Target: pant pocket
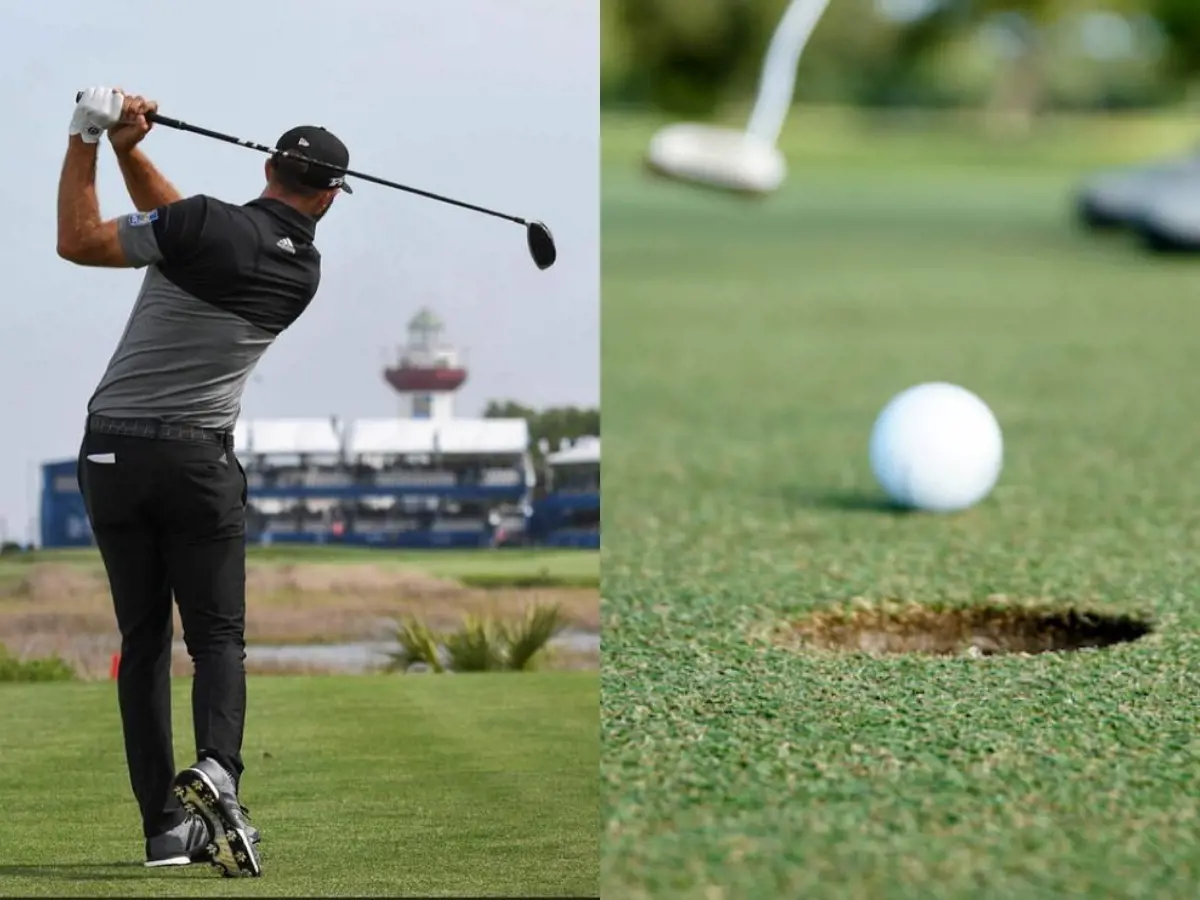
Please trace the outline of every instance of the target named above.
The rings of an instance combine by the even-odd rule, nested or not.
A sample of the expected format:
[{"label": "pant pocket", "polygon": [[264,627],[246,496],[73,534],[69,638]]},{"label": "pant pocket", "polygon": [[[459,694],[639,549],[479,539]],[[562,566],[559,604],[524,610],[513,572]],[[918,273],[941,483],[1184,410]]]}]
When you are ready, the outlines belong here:
[{"label": "pant pocket", "polygon": [[127,459],[123,460],[118,449],[103,441],[95,441],[89,436],[83,440],[77,464],[76,472],[86,511],[94,531],[109,527],[125,527],[136,521],[146,483],[145,474],[137,464]]},{"label": "pant pocket", "polygon": [[248,499],[248,482],[244,468],[237,457],[231,451],[230,455],[235,463],[241,479],[241,504],[245,509]]},{"label": "pant pocket", "polygon": [[192,459],[178,464],[173,472],[170,508],[165,511],[169,518],[169,528],[174,534],[193,540],[215,540],[244,534],[244,498],[245,482],[239,468],[230,462]]}]

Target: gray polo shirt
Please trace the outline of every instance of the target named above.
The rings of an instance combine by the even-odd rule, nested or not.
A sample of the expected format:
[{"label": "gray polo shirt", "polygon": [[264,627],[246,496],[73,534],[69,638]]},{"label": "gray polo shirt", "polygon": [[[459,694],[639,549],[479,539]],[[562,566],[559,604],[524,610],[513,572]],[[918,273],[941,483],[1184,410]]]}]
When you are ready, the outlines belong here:
[{"label": "gray polo shirt", "polygon": [[249,375],[273,340],[298,318],[314,297],[320,281],[320,256],[313,244],[316,221],[280,201],[260,198],[239,207],[200,194],[145,213],[136,213],[119,220],[119,238],[127,260],[137,268],[147,267],[142,287],[116,350],[88,406],[88,413],[117,418],[146,419],[231,431],[238,419],[242,394]]}]

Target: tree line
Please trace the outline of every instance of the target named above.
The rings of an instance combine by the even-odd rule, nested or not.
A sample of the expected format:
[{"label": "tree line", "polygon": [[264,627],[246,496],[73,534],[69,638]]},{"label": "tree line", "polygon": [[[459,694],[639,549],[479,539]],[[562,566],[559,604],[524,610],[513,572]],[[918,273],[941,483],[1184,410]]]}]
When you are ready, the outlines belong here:
[{"label": "tree line", "polygon": [[541,449],[544,443],[550,453],[557,451],[564,440],[572,441],[585,436],[600,436],[600,409],[571,406],[551,407],[540,410],[513,400],[494,400],[488,402],[484,412],[484,418],[523,418],[529,425],[531,454],[540,471],[544,455]]},{"label": "tree line", "polygon": [[[1055,107],[1128,107],[1162,105],[1185,98],[1200,73],[1200,0],[936,0],[903,6],[925,12],[903,18],[882,16],[878,0],[832,0],[803,57],[797,99],[874,106],[955,106],[1004,102]],[[606,105],[649,104],[676,116],[711,117],[752,92],[769,39],[790,0],[602,0],[602,100]]]}]

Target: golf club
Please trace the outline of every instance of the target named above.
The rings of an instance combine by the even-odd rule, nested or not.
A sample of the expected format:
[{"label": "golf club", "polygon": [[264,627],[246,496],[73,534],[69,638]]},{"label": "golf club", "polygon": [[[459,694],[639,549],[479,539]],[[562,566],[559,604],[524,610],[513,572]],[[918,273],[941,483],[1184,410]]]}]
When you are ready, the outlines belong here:
[{"label": "golf club", "polygon": [[776,144],[792,104],[799,62],[806,45],[831,0],[792,0],[773,34],[762,66],[755,105],[745,130],[694,123],[678,123],[664,127],[655,134],[648,149],[646,164],[651,173],[701,186],[748,196],[764,196],[779,188],[788,173],[786,163]]},{"label": "golf club", "polygon": [[807,44],[831,0],[793,0],[773,34],[762,68],[755,104],[746,129],[748,133],[773,145],[777,142],[792,104],[800,59]]},{"label": "golf club", "polygon": [[[359,172],[346,169],[340,171],[345,175],[509,221],[525,227],[529,253],[538,268],[544,270],[553,265],[557,257],[556,245],[548,227],[540,221],[533,221],[471,204]],[[147,116],[148,121],[170,128],[200,135],[266,153],[330,168],[334,168],[291,151],[277,151],[267,146],[197,126],[156,113]],[[76,102],[82,98],[82,91],[76,94]]]}]

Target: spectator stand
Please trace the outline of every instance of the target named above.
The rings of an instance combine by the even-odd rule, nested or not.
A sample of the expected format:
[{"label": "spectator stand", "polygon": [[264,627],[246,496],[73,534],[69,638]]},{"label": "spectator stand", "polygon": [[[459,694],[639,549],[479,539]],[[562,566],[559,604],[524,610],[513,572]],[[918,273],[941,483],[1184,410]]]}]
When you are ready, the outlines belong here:
[{"label": "spectator stand", "polygon": [[531,538],[537,543],[559,547],[600,548],[600,437],[583,437],[553,453],[546,455],[547,493],[534,503],[528,529]]},{"label": "spectator stand", "polygon": [[[402,547],[480,547],[508,541],[523,542],[527,510],[534,474],[528,450],[528,426],[524,419],[366,419],[343,424],[337,418],[254,420],[240,423],[235,431],[236,454],[248,478],[247,539],[257,543],[339,543]],[[42,545],[46,547],[87,546],[93,543],[76,477],[75,460],[43,465]]]}]

